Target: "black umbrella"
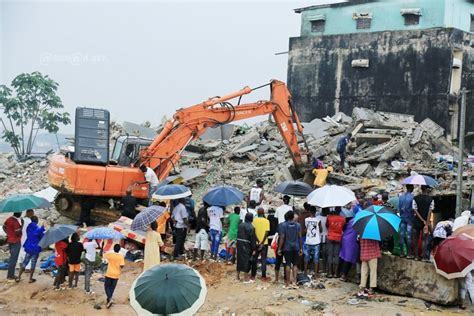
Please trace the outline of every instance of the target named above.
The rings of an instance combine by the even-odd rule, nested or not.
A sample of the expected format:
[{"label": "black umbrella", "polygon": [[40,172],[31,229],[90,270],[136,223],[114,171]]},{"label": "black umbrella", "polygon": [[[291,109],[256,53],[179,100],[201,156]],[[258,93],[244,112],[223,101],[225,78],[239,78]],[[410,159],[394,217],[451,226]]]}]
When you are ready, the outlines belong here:
[{"label": "black umbrella", "polygon": [[285,181],[276,186],[274,190],[274,191],[280,193],[288,195],[297,196],[306,196],[312,192],[312,187],[308,184],[304,182],[300,181]]}]

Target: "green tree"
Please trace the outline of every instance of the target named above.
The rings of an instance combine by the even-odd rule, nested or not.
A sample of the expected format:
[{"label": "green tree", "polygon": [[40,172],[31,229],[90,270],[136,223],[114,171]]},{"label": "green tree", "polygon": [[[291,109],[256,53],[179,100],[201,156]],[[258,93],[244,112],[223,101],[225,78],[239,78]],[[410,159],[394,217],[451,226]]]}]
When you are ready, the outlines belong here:
[{"label": "green tree", "polygon": [[20,74],[13,80],[11,86],[13,90],[4,85],[0,85],[0,108],[3,108],[5,119],[0,118],[3,128],[2,138],[11,145],[17,156],[22,157],[30,155],[37,135],[39,130],[45,130],[50,133],[58,133],[60,123],[66,125],[71,123],[68,112],[60,112],[64,107],[60,98],[57,94],[58,83],[39,72],[34,72],[29,74]]}]

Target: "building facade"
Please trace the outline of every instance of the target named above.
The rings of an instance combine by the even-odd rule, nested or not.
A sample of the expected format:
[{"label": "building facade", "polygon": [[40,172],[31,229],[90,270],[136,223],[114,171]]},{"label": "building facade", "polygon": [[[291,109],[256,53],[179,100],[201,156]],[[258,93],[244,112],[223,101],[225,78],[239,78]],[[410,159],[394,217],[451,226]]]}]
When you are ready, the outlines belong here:
[{"label": "building facade", "polygon": [[[312,6],[295,10],[301,17],[301,36],[289,39],[288,83],[297,110],[303,121],[335,114],[338,110],[350,115],[354,106],[371,108],[375,110],[413,114],[418,122],[428,117],[443,127],[452,140],[457,138],[459,117],[459,95],[462,87],[472,88],[471,72],[474,55],[472,36],[474,29],[474,1],[462,0],[381,0],[377,1],[356,0],[337,4]],[[467,113],[467,132],[474,132],[474,111],[468,106]],[[473,101],[473,97],[469,94],[468,105]]]}]

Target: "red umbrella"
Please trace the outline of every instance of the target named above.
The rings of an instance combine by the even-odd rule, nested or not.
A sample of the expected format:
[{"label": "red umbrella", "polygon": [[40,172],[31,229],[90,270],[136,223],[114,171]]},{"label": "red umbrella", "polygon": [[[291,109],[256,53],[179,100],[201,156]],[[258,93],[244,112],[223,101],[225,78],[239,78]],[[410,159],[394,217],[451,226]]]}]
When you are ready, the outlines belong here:
[{"label": "red umbrella", "polygon": [[466,234],[459,234],[461,235],[452,236],[443,241],[438,247],[434,257],[436,272],[448,279],[460,278],[465,277],[467,273],[474,269],[474,239]]}]

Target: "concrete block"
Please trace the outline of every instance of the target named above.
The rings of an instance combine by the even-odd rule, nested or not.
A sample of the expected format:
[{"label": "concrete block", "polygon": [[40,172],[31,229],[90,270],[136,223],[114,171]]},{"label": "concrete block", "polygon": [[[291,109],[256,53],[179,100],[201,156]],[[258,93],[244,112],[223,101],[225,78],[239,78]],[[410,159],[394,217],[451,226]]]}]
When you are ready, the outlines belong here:
[{"label": "concrete block", "polygon": [[447,305],[455,303],[458,296],[458,284],[457,280],[449,280],[436,273],[432,263],[423,262],[401,258],[391,255],[384,255],[379,259],[378,270],[378,287],[379,289],[390,293],[413,297],[439,304]]},{"label": "concrete block", "polygon": [[325,122],[320,119],[315,119],[308,123],[302,123],[302,124],[304,128],[303,133],[307,135],[311,135],[316,139],[318,139],[329,135],[330,134],[326,131],[333,126],[332,124]]},{"label": "concrete block", "polygon": [[438,138],[432,142],[434,144],[435,150],[444,155],[452,154],[453,153],[453,149],[451,144],[443,137],[440,137]]},{"label": "concrete block", "polygon": [[355,137],[355,139],[358,145],[363,143],[376,144],[380,144],[391,140],[392,139],[391,135],[382,134],[362,133],[358,133]]},{"label": "concrete block", "polygon": [[353,172],[356,176],[360,176],[367,175],[372,169],[371,165],[368,163],[363,163],[356,166]]},{"label": "concrete block", "polygon": [[410,142],[411,145],[415,145],[416,144],[420,141],[423,134],[424,130],[419,124],[415,129],[413,133],[412,140]]},{"label": "concrete block", "polygon": [[427,117],[425,120],[424,120],[419,124],[422,129],[428,133],[431,137],[435,139],[444,135],[444,129],[439,125]]},{"label": "concrete block", "polygon": [[234,132],[236,128],[236,126],[232,124],[224,124],[226,125],[221,125],[214,128],[208,128],[199,138],[202,140],[227,140],[231,138],[234,134]]},{"label": "concrete block", "polygon": [[257,132],[252,132],[242,136],[240,139],[236,139],[237,143],[238,144],[234,147],[234,151],[238,149],[246,147],[251,145],[259,141],[260,139],[259,133]]},{"label": "concrete block", "polygon": [[256,149],[257,149],[259,145],[257,144],[253,144],[248,146],[242,147],[240,147],[232,152],[235,154],[240,154],[255,150]]}]

